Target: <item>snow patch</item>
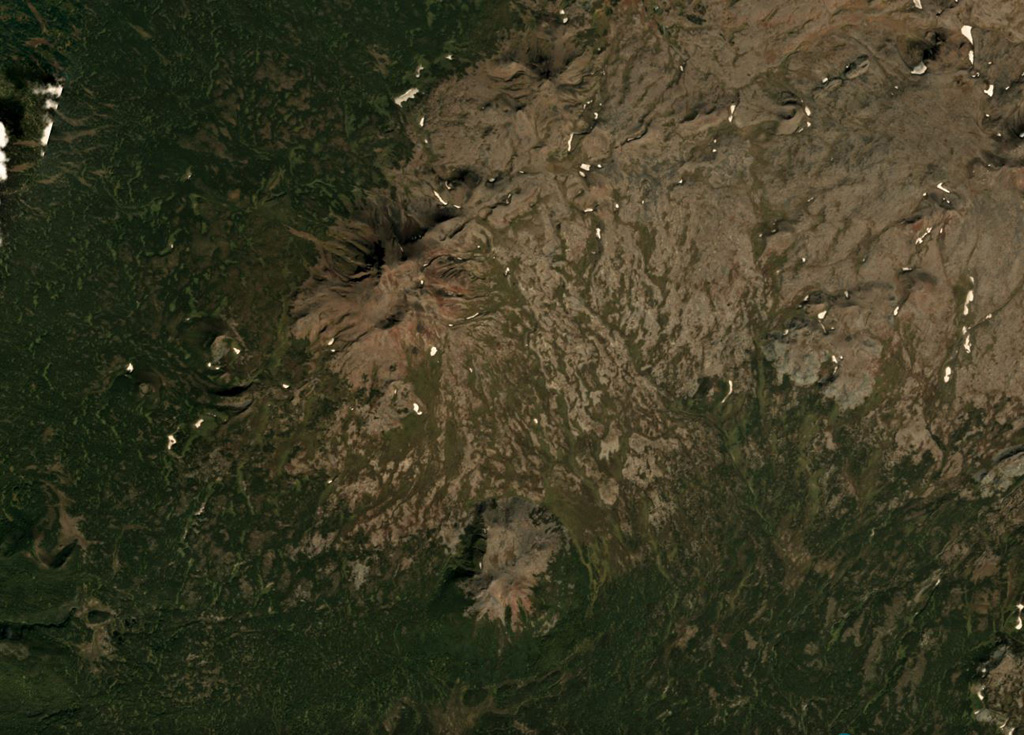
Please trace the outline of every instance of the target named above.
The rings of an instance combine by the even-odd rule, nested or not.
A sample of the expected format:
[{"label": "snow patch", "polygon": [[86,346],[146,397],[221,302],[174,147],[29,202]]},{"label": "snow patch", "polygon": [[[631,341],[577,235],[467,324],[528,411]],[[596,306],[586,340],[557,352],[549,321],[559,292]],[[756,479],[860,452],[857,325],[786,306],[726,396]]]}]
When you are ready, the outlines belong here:
[{"label": "snow patch", "polygon": [[416,97],[420,90],[416,87],[412,87],[394,99],[395,104],[400,107],[406,102]]}]

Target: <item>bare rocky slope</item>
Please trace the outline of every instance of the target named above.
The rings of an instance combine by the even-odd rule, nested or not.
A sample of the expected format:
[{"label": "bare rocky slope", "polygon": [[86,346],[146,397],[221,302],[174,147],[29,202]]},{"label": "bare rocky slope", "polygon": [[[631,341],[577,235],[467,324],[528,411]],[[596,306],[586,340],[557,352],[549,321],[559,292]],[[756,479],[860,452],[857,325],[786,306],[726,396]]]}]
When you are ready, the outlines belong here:
[{"label": "bare rocky slope", "polygon": [[[510,497],[550,508],[578,548],[589,549],[613,577],[644,561],[673,532],[687,538],[675,560],[697,577],[728,566],[788,594],[842,574],[866,596],[882,577],[904,588],[878,620],[833,596],[820,623],[856,643],[863,679],[873,681],[882,648],[900,637],[897,622],[955,579],[989,580],[987,591],[943,596],[941,616],[972,609],[994,633],[1012,635],[1018,566],[1006,549],[1024,522],[1020,500],[1021,378],[1024,191],[1023,3],[690,2],[672,9],[630,4],[531,9],[539,25],[511,38],[492,58],[400,105],[415,152],[359,217],[314,236],[321,260],[294,302],[294,335],[312,343],[318,365],[365,391],[366,403],[342,406],[320,423],[318,448],[293,459],[289,471],[332,477],[319,533],[328,533],[332,513],[343,507],[373,549],[395,548],[409,533],[434,538],[455,550],[474,503]],[[883,526],[895,533],[894,560],[916,543],[933,562],[928,568],[850,565],[821,544],[824,529],[843,528],[866,544]],[[926,630],[895,670],[891,704],[913,698],[944,633]],[[1020,679],[1008,654],[997,664],[1000,712],[969,704],[981,721],[1020,722]],[[519,624],[531,605],[523,590],[499,613],[490,570],[472,610]],[[530,586],[559,545],[537,549],[516,584]],[[736,534],[755,536],[753,556],[722,556]],[[985,681],[966,657],[942,680]],[[973,519],[929,532],[937,513]],[[751,651],[772,646],[748,632]],[[526,523],[525,539],[545,534]]]}]

